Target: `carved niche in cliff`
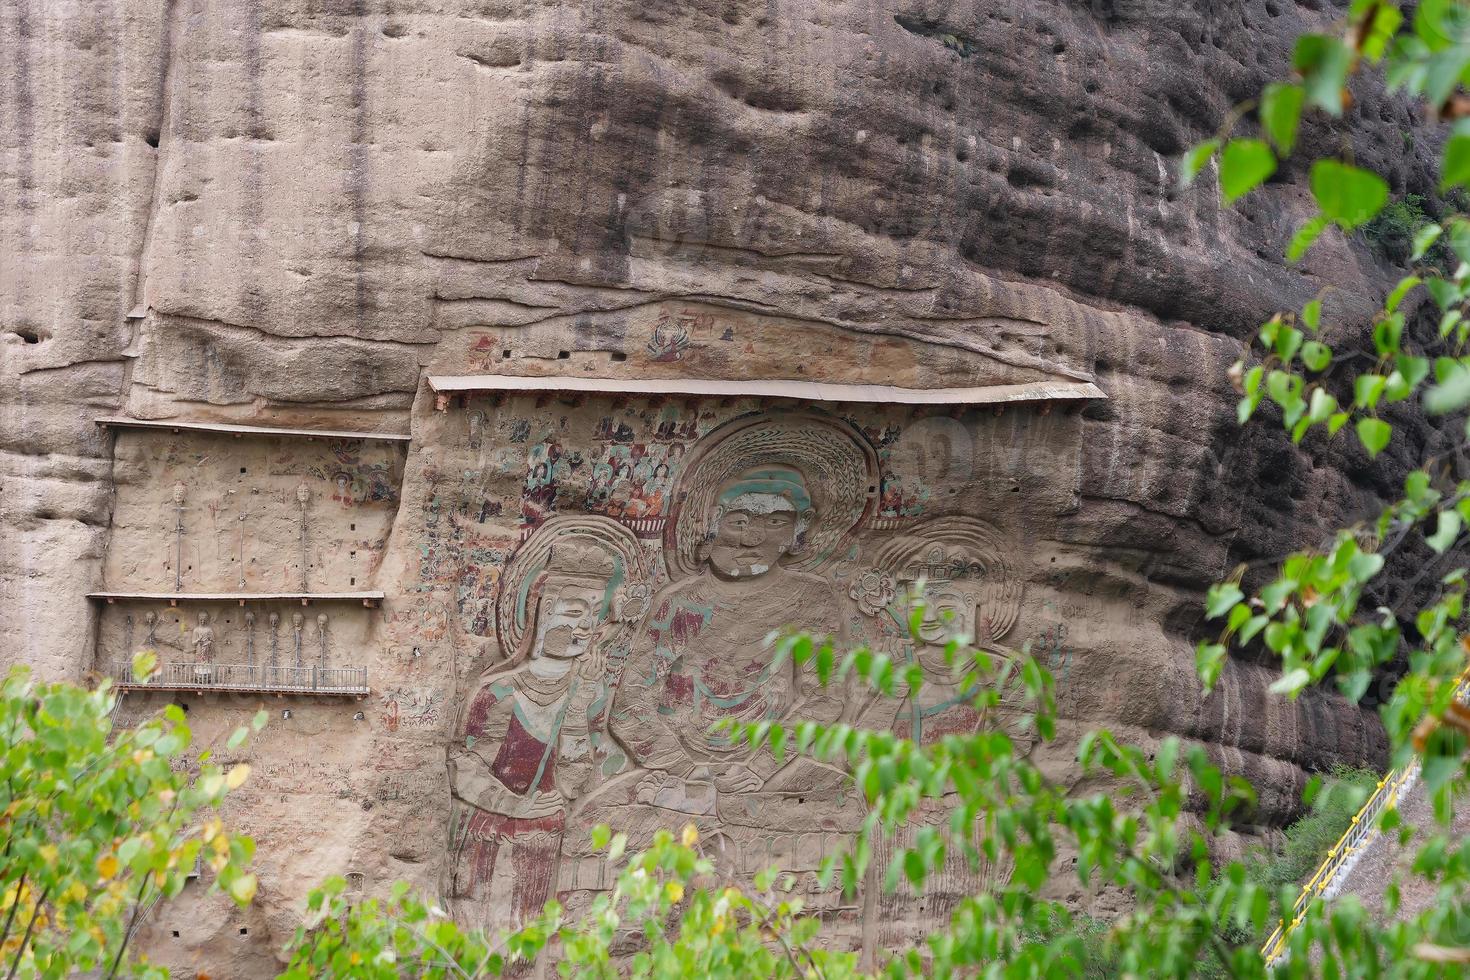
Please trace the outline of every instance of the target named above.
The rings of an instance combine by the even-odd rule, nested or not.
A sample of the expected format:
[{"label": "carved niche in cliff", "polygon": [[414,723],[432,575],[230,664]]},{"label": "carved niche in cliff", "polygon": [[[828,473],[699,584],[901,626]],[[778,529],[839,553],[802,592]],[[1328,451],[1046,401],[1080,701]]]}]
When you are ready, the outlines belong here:
[{"label": "carved niche in cliff", "polygon": [[[466,921],[522,920],[555,896],[573,908],[612,883],[589,830],[606,822],[642,847],[656,830],[694,822],[727,871],[744,876],[774,864],[797,875],[809,903],[873,942],[872,915],[815,884],[823,857],[845,847],[867,815],[848,773],[839,767],[750,750],[711,728],[720,722],[840,721],[902,731],[922,740],[992,722],[972,708],[963,665],[950,666],[945,642],[952,630],[967,634],[1004,670],[1027,569],[1013,535],[1075,508],[1080,478],[1078,414],[1052,406],[1100,394],[1044,322],[924,311],[888,318],[854,303],[797,319],[688,299],[653,300],[519,324],[478,323],[474,306],[445,320],[448,338],[428,369],[438,409],[420,436],[431,447],[416,485],[424,512],[415,601],[449,610],[449,629],[484,669],[478,682],[462,683],[451,763],[455,818],[446,869],[445,896]],[[810,670],[776,657],[769,636],[784,629],[831,637],[841,652],[867,644],[901,665],[922,662],[936,678],[917,699],[884,702],[849,687],[822,688]],[[999,869],[964,868],[947,878],[957,895]],[[930,607],[917,638],[906,629],[920,581]],[[499,288],[460,281],[454,290]]]}]

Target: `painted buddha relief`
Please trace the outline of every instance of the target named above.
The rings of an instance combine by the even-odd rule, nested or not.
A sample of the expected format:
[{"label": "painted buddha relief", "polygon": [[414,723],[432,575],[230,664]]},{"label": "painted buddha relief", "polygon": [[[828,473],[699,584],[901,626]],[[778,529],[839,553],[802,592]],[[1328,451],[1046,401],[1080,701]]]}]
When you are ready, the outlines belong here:
[{"label": "painted buddha relief", "polygon": [[[969,518],[936,518],[906,530],[877,525],[881,479],[876,443],[844,421],[815,411],[746,414],[703,433],[666,478],[666,509],[656,536],[635,516],[546,514],[527,524],[498,584],[495,633],[506,660],[472,687],[451,762],[455,814],[445,897],[459,919],[476,925],[526,920],[551,897],[573,905],[610,886],[603,854],[590,841],[590,827],[605,823],[629,833],[631,847],[643,846],[656,830],[695,822],[705,839],[719,840],[730,870],[748,874],[771,862],[814,876],[822,853],[849,842],[867,813],[844,768],[801,757],[776,758],[732,739],[721,723],[845,721],[928,739],[981,724],[967,691],[944,678],[944,642],[957,630],[997,656],[1018,612],[1019,585],[997,531]],[[821,687],[812,671],[777,656],[772,631],[798,631],[833,638],[839,650],[867,641],[902,662],[921,661],[932,677],[918,696],[902,701],[857,696],[845,686]],[[926,614],[915,636],[907,624],[922,582]],[[580,452],[574,433],[567,433],[566,453]],[[855,915],[833,897],[832,914]]]},{"label": "painted buddha relief", "polygon": [[612,730],[639,766],[672,780],[712,785],[716,793],[758,792],[780,767],[770,754],[731,744],[727,735],[710,730],[715,723],[791,719],[836,720],[845,705],[835,692],[821,690],[790,662],[777,662],[768,639],[772,626],[843,638],[844,603],[829,577],[820,573],[845,542],[870,504],[872,460],[863,443],[836,422],[815,416],[779,416],[734,424],[712,434],[680,477],[679,508],[665,541],[665,560],[674,581],[655,596],[645,625],[638,631],[613,705]]}]

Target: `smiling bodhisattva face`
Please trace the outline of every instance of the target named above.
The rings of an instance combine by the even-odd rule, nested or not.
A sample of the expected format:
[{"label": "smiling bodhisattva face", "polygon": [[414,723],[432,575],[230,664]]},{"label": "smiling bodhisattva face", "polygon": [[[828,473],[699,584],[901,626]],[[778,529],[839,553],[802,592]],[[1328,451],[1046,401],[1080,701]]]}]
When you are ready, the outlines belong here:
[{"label": "smiling bodhisattva face", "polygon": [[590,639],[599,621],[603,599],[602,592],[596,588],[567,584],[560,589],[543,612],[537,651],[532,655],[563,659],[574,659],[587,653]]},{"label": "smiling bodhisattva face", "polygon": [[922,618],[918,628],[918,637],[925,643],[932,646],[944,646],[953,635],[964,635],[974,642],[975,614],[978,597],[965,590],[941,584],[926,587],[921,593],[916,583],[910,583],[905,590],[905,613],[910,614],[922,602]]}]

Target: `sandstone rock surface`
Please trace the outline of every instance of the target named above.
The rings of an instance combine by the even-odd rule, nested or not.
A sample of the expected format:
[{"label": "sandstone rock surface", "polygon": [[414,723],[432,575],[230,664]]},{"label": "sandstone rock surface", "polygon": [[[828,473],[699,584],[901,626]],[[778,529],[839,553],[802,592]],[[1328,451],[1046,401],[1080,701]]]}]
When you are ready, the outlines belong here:
[{"label": "sandstone rock surface", "polygon": [[[218,975],[258,975],[291,931],[301,895],[324,874],[351,872],[367,892],[402,877],[455,898],[471,917],[602,886],[577,837],[597,817],[702,822],[749,864],[770,859],[801,870],[852,827],[839,774],[764,771],[693,737],[699,691],[728,703],[741,677],[673,669],[675,662],[758,667],[751,643],[781,615],[921,659],[882,620],[937,547],[960,618],[998,648],[1042,651],[1058,678],[1065,736],[1046,761],[1065,775],[1075,733],[1102,724],[1144,741],[1173,732],[1197,739],[1260,786],[1263,828],[1293,815],[1307,772],[1335,761],[1379,762],[1384,740],[1373,714],[1324,693],[1290,704],[1266,696],[1267,667],[1236,661],[1212,698],[1197,694],[1192,653],[1202,589],[1238,563],[1282,554],[1370,512],[1403,461],[1371,466],[1354,450],[1237,431],[1225,372],[1256,323],[1330,285],[1328,319],[1354,330],[1380,300],[1388,276],[1363,241],[1332,240],[1296,269],[1276,258],[1309,205],[1303,174],[1290,165],[1244,207],[1221,210],[1211,180],[1179,191],[1171,159],[1283,68],[1291,39],[1334,13],[1290,0],[1172,3],[633,0],[596,4],[491,0],[355,3],[4,0],[0,29],[0,657],[77,680],[142,643],[148,614],[169,658],[197,655],[196,605],[87,600],[90,591],[277,592],[382,590],[382,608],[318,603],[302,613],[307,655],[369,668],[369,702],[269,698],[274,723],[247,754],[257,773],[231,816],[260,840],[261,897],[246,917],[200,898],[161,914],[145,939],[156,956]],[[462,393],[437,399],[428,379],[487,375],[885,383],[914,389],[1095,384],[1106,399],[923,407],[851,402]],[[1399,193],[1427,187],[1429,153],[1397,150],[1419,123],[1403,106],[1365,89],[1353,107],[1358,159],[1382,166]],[[215,663],[263,662],[272,637],[296,657],[295,605],[211,606]],[[408,444],[99,430],[99,415],[409,434]],[[831,710],[801,684],[760,675],[733,710]],[[258,695],[183,695],[206,741],[255,711]],[[762,526],[723,569],[714,551],[735,513]],[[499,838],[538,890],[511,895],[490,851]],[[922,925],[912,910],[885,910],[887,944]],[[680,616],[749,620],[701,639]],[[646,741],[634,729],[664,709],[680,720]],[[570,704],[585,728],[534,732]],[[534,745],[558,747],[550,770],[536,766]],[[177,532],[173,486],[183,483],[186,514]],[[861,909],[833,912],[862,932]]]}]

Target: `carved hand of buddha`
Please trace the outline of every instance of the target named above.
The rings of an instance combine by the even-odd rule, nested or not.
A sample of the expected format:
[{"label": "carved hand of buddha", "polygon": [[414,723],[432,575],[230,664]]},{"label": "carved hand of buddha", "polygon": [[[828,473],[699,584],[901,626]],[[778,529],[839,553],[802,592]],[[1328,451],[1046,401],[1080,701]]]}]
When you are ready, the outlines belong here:
[{"label": "carved hand of buddha", "polygon": [[523,802],[514,807],[517,811],[513,816],[530,819],[546,817],[565,810],[567,805],[564,796],[557,790],[549,791],[533,791],[529,796],[522,798]]},{"label": "carved hand of buddha", "polygon": [[716,789],[722,792],[732,793],[751,792],[759,790],[765,781],[753,771],[745,766],[737,766],[716,776],[714,782]]}]

